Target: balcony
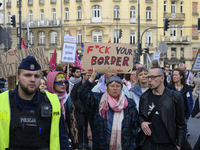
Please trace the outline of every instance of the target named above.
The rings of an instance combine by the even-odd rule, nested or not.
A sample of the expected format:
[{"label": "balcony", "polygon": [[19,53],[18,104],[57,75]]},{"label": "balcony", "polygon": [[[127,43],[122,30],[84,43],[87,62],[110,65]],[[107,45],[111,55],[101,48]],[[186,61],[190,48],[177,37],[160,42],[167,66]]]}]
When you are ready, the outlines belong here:
[{"label": "balcony", "polygon": [[129,2],[137,2],[137,0],[129,0]]},{"label": "balcony", "polygon": [[[61,19],[53,20],[46,19],[44,20],[34,19],[33,21],[25,20],[23,21],[26,22],[27,22],[30,28],[38,28],[45,27],[43,28],[52,27],[60,27],[61,23]],[[22,24],[22,28],[26,28],[26,26],[23,22]]]},{"label": "balcony", "polygon": [[7,3],[6,7],[8,8],[11,8],[11,2],[7,2],[6,5]]},{"label": "balcony", "polygon": [[33,1],[28,1],[28,6],[32,6],[33,5]]},{"label": "balcony", "polygon": [[183,36],[178,36],[180,37],[176,36],[166,36],[162,35],[161,37],[161,41],[167,43],[165,44],[173,45],[171,44],[178,45],[187,45],[191,44],[191,41],[190,36],[187,35]]},{"label": "balcony", "polygon": [[64,3],[69,3],[69,0],[64,0]]},{"label": "balcony", "polygon": [[178,20],[182,21],[185,20],[185,13],[164,13],[164,18],[169,18],[169,20],[174,20],[178,21]]},{"label": "balcony", "polygon": [[193,12],[192,15],[197,15],[198,17],[199,13],[197,12]]},{"label": "balcony", "polygon": [[200,38],[197,36],[192,36],[193,41],[194,40],[198,40]]},{"label": "balcony", "polygon": [[145,2],[147,2],[148,4],[148,2],[152,3],[154,1],[152,0],[145,0]]},{"label": "balcony", "polygon": [[51,0],[51,4],[56,4],[56,0]]},{"label": "balcony", "polygon": [[104,0],[90,0],[90,2],[102,2]]},{"label": "balcony", "polygon": [[76,2],[82,2],[82,0],[76,0]]},{"label": "balcony", "polygon": [[121,0],[113,0],[113,2],[121,2]]},{"label": "balcony", "polygon": [[39,5],[44,5],[45,4],[44,0],[39,0]]},{"label": "balcony", "polygon": [[45,46],[45,43],[39,43],[38,46]]},{"label": "balcony", "polygon": [[49,46],[57,46],[57,43],[50,43]]}]

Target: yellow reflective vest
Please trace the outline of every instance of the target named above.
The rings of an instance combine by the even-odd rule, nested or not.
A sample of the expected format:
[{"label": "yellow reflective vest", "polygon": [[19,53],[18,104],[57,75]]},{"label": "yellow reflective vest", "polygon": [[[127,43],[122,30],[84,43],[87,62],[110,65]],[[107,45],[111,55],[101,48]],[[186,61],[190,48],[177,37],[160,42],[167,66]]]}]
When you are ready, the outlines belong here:
[{"label": "yellow reflective vest", "polygon": [[[6,91],[0,94],[0,150],[4,150],[7,148],[9,148],[10,130],[10,122],[11,118],[10,105],[9,95],[9,91]],[[50,150],[60,150],[60,146],[59,131],[59,125],[61,114],[61,110],[59,101],[57,95],[45,91],[46,94],[52,106],[52,117],[50,135]],[[40,92],[44,93],[44,91],[42,91]]]}]

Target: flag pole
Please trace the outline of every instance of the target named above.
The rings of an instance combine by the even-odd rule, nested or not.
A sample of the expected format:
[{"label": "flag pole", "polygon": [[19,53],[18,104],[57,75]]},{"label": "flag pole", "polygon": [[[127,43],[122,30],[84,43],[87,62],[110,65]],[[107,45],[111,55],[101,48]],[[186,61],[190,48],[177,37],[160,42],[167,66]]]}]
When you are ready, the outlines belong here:
[{"label": "flag pole", "polygon": [[69,62],[67,65],[67,80],[69,80]]}]

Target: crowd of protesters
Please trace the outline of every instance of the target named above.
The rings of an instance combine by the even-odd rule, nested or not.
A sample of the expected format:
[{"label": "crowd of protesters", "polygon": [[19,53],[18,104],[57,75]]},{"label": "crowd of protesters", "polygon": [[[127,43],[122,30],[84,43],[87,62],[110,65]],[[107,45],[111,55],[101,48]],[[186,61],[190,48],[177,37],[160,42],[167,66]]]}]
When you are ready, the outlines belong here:
[{"label": "crowd of protesters", "polygon": [[[84,149],[103,150],[193,150],[187,140],[190,135],[187,125],[193,109],[193,104],[192,91],[195,86],[193,80],[186,84],[189,73],[185,66],[182,62],[177,69],[170,70],[170,65],[166,63],[162,69],[157,60],[153,61],[150,69],[144,68],[142,64],[136,63],[133,67],[131,73],[127,74],[107,73],[98,74],[93,67],[93,72],[84,72],[78,67],[74,67],[71,65],[57,65],[55,70],[50,70],[51,66],[49,66],[49,70],[43,72],[33,57],[31,57],[32,62],[28,62],[27,58],[23,60],[19,68],[24,71],[31,72],[26,75],[37,76],[31,73],[37,71],[40,81],[38,87],[36,87],[31,99],[20,97],[17,103],[15,99],[12,104],[16,110],[17,108],[15,105],[21,101],[26,105],[27,101],[34,100],[35,95],[43,95],[37,93],[45,92],[52,104],[52,109],[54,108],[53,104],[48,95],[51,94],[56,95],[60,105],[60,122],[62,122],[57,128],[59,132],[64,131],[59,136],[60,143],[58,146],[60,150],[71,149],[80,150]],[[47,129],[51,130],[51,132],[45,131],[43,136],[48,135],[45,140],[47,141],[45,146],[42,144],[37,147],[33,147],[34,144],[23,144],[23,147],[16,143],[15,137],[20,130],[10,130],[16,134],[10,135],[10,139],[11,144],[5,145],[4,148],[10,149],[28,149],[35,148],[39,150],[43,150],[52,149],[51,144],[52,140],[50,134],[53,132],[50,125]],[[25,88],[25,81],[20,81],[18,76],[8,78],[8,89],[15,89],[14,95],[21,90],[28,88],[29,84]],[[31,86],[36,83],[35,79],[27,77],[26,83],[30,81]],[[32,70],[29,68],[33,64],[38,67]],[[45,123],[49,119],[39,119]],[[38,126],[33,124],[28,126],[32,131],[32,126]],[[42,110],[39,106],[34,103],[35,107]],[[14,55],[12,49],[8,54]],[[4,126],[0,121],[0,129]],[[92,141],[92,147],[90,147],[89,141]],[[28,107],[32,108],[32,103],[30,103]],[[198,150],[198,142],[195,149]],[[199,90],[194,92],[199,94]],[[4,139],[0,139],[0,144]],[[11,125],[16,124],[12,121]],[[200,81],[197,86],[200,87]],[[2,111],[0,106],[0,108],[0,114]],[[22,108],[21,112],[25,111]],[[38,139],[40,136],[36,136]],[[68,139],[66,142],[66,136]]]}]

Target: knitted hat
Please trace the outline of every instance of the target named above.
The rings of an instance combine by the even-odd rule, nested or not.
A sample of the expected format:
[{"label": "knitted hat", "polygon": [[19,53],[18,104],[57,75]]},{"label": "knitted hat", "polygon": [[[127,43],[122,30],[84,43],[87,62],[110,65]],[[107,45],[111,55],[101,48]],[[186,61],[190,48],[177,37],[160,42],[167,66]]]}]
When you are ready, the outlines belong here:
[{"label": "knitted hat", "polygon": [[115,81],[121,84],[123,88],[123,84],[121,78],[117,76],[111,76],[108,80],[106,84],[107,87],[108,85],[108,84],[114,81]]}]

